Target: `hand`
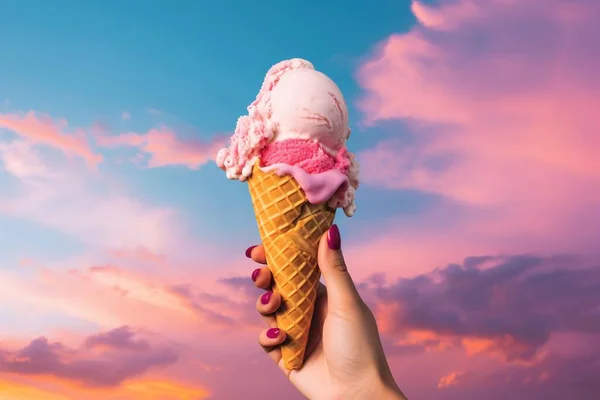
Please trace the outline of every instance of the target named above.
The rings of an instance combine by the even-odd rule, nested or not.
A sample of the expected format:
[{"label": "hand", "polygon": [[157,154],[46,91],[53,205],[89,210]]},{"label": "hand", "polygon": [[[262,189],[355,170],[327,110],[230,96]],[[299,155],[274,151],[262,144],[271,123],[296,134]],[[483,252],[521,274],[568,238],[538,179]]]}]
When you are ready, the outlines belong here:
[{"label": "hand", "polygon": [[[277,328],[274,312],[281,306],[281,297],[276,293],[271,292],[272,276],[267,266],[253,271],[252,277],[257,287],[267,290],[256,302],[257,311],[261,314],[270,328],[261,332],[259,336],[259,343],[299,391],[309,399],[356,399],[383,400],[406,399],[396,384],[389,368],[381,343],[375,318],[370,310],[361,298],[347,269],[340,248],[339,229],[334,225],[320,240],[318,252],[318,263],[327,286],[320,283],[303,367],[299,370],[288,370],[284,367],[279,346],[285,339],[286,333]],[[248,249],[247,256],[261,264],[267,264],[263,245]]]}]

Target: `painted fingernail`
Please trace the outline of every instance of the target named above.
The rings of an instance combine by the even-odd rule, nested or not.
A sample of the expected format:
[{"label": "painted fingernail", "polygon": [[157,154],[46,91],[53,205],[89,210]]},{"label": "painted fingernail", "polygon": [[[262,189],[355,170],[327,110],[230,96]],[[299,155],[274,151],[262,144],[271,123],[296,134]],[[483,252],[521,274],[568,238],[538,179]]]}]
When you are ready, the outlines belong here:
[{"label": "painted fingernail", "polygon": [[267,337],[271,339],[275,339],[278,337],[280,330],[279,328],[269,328],[266,333]]},{"label": "painted fingernail", "polygon": [[261,296],[261,300],[260,300],[263,305],[264,305],[268,304],[272,295],[272,292],[266,292]]},{"label": "painted fingernail", "polygon": [[260,269],[258,269],[260,268],[256,269],[252,272],[251,277],[254,282],[256,281],[260,273]]},{"label": "painted fingernail", "polygon": [[251,255],[252,251],[256,246],[257,245],[253,245],[246,249],[245,255],[247,258],[251,258]]},{"label": "painted fingernail", "polygon": [[336,224],[333,224],[328,231],[327,239],[328,245],[328,247],[333,250],[339,250],[341,247],[341,238],[339,229]]}]

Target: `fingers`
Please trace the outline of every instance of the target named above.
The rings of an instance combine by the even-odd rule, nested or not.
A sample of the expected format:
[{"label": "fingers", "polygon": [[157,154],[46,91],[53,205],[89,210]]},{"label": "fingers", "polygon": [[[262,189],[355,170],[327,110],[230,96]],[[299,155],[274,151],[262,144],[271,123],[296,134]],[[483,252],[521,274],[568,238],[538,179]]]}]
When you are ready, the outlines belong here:
[{"label": "fingers", "polygon": [[334,224],[322,237],[319,244],[318,255],[318,263],[323,277],[327,286],[329,301],[336,305],[342,306],[351,302],[354,303],[361,298],[348,271],[341,249],[341,237],[338,227]]},{"label": "fingers", "polygon": [[[256,308],[270,328],[259,333],[259,343],[272,360],[285,371],[281,364],[282,357],[279,345],[285,341],[286,337],[286,333],[278,328],[274,314],[281,305],[281,298],[279,294],[270,291],[272,284],[272,275],[267,266],[255,269],[252,273],[251,277],[256,287],[267,291],[260,296],[256,302]],[[246,251],[246,256],[257,263],[266,265],[266,257],[263,245],[250,246]]]},{"label": "fingers", "polygon": [[259,335],[259,343],[264,350],[268,355],[276,364],[280,364],[281,359],[282,357],[280,348],[278,346],[284,342],[286,338],[286,334],[281,330],[277,328],[271,328],[261,332]]},{"label": "fingers", "polygon": [[281,298],[277,293],[269,292],[266,292],[257,299],[256,306],[258,312],[263,315],[263,318],[269,327],[269,329],[262,331],[259,335],[259,343],[272,360],[277,364],[279,364],[281,357],[281,351],[278,346],[283,343],[287,335],[277,327],[276,319],[273,313],[281,306]]},{"label": "fingers", "polygon": [[261,289],[268,290],[271,288],[272,282],[272,276],[270,270],[266,267],[262,267],[254,270],[252,273],[251,277],[256,287]]},{"label": "fingers", "polygon": [[[273,314],[281,306],[281,298],[279,294],[270,291],[271,287],[272,276],[268,267],[262,267],[254,270],[251,277],[256,287],[267,291],[258,298],[256,302],[256,309],[263,317],[266,323],[270,328],[274,328],[277,326],[275,317]],[[260,260],[261,254],[264,254],[264,250],[262,250],[262,246],[250,247],[245,254],[250,255],[254,255],[258,254],[258,260]]]},{"label": "fingers", "polygon": [[270,328],[262,331],[259,335],[259,344],[266,350],[264,351],[271,352],[272,348],[281,344],[285,341],[286,337],[286,333],[282,330],[278,328]]},{"label": "fingers", "polygon": [[281,303],[281,299],[280,294],[269,291],[267,291],[258,298],[256,302],[256,308],[259,313],[264,316],[268,316],[274,313],[280,307]]},{"label": "fingers", "polygon": [[266,257],[264,249],[264,247],[261,243],[261,245],[250,246],[246,251],[245,256],[260,264],[266,264]]}]

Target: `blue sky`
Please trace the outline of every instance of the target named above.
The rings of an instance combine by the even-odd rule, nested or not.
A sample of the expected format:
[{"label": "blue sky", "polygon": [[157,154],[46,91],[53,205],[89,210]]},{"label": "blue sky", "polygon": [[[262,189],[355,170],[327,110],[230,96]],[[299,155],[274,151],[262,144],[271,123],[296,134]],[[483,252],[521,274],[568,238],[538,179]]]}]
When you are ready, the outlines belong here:
[{"label": "blue sky", "polygon": [[[268,67],[282,59],[296,57],[307,58],[331,75],[351,101],[357,92],[352,76],[357,63],[370,46],[386,37],[389,32],[406,29],[412,21],[408,9],[408,1],[380,0],[377,7],[358,7],[363,1],[329,1],[323,6],[320,1],[262,2],[227,1],[179,1],[172,3],[157,1],[67,1],[41,2],[27,1],[4,1],[0,22],[4,33],[0,37],[0,45],[7,56],[2,63],[3,71],[0,82],[4,94],[15,108],[43,110],[59,115],[69,115],[73,123],[87,123],[98,118],[117,117],[125,109],[155,108],[168,113],[176,113],[177,117],[206,134],[229,130],[247,103],[251,101]],[[287,12],[295,15],[292,21],[280,20]],[[305,19],[305,24],[299,27],[297,21]]]},{"label": "blue sky", "polygon": [[[383,129],[360,127],[360,113],[354,110],[353,103],[359,92],[353,77],[358,64],[374,45],[391,32],[407,29],[413,21],[408,1],[380,0],[377,7],[364,7],[363,1],[292,1],[288,2],[200,1],[179,1],[172,3],[157,1],[74,1],[61,0],[53,2],[5,1],[0,18],[0,47],[7,56],[2,62],[0,85],[5,100],[4,111],[36,111],[67,119],[71,127],[89,128],[93,123],[101,123],[116,133],[129,131],[142,132],[163,123],[177,130],[179,135],[207,138],[215,134],[232,132],[237,118],[254,98],[269,67],[282,59],[299,57],[308,59],[338,83],[349,103],[354,134],[348,146],[354,151],[372,144],[382,137]],[[180,167],[146,170],[130,165],[102,165],[102,169],[123,181],[133,193],[157,204],[177,207],[184,212],[192,230],[200,236],[211,230],[224,235],[231,229],[241,229],[256,240],[257,236],[245,186],[225,181],[223,174],[212,164],[195,171]],[[354,218],[369,220],[377,214],[368,202],[381,203],[382,191],[361,188],[358,206],[367,210]],[[421,197],[401,193],[384,194],[410,211],[420,206]],[[133,115],[130,121],[121,121],[121,115],[125,111]],[[198,209],[215,210],[215,213],[196,213]],[[289,21],[282,20],[281,15],[294,15]],[[158,116],[147,110],[160,110]]]},{"label": "blue sky", "polygon": [[[355,217],[337,216],[349,271],[377,317],[393,372],[410,398],[549,398],[558,394],[580,398],[598,391],[594,374],[582,360],[597,361],[598,324],[580,324],[597,314],[600,209],[599,125],[595,109],[600,91],[597,82],[600,2],[588,0],[473,1],[469,0],[286,1],[132,0],[0,0],[0,306],[0,354],[13,355],[40,335],[67,348],[59,363],[35,362],[41,375],[3,374],[4,360],[0,360],[0,397],[15,384],[15,398],[47,400],[50,391],[75,399],[139,399],[130,389],[158,378],[176,388],[207,388],[215,400],[260,395],[268,381],[283,399],[296,394],[256,344],[257,327],[245,324],[254,318],[254,299],[246,297],[254,264],[243,256],[245,249],[259,240],[246,184],[230,181],[211,161],[194,170],[187,167],[205,159],[205,146],[198,146],[191,155],[179,145],[191,138],[205,141],[233,131],[237,120],[257,93],[267,70],[276,62],[297,56],[308,60],[338,83],[349,105],[352,135],[348,145],[363,165]],[[145,365],[142,376],[128,374],[131,357],[119,347],[98,354],[79,347],[91,335],[124,327],[153,346],[173,348],[182,358],[171,366]],[[73,357],[102,366],[74,383],[64,374]],[[123,383],[101,391],[79,385],[101,380],[107,370],[122,372]],[[132,157],[172,157],[154,169]],[[105,137],[127,140],[129,145],[111,149]],[[61,133],[49,123],[64,119],[70,126]],[[173,135],[147,134],[162,126],[171,127]],[[521,255],[529,253],[537,271],[529,270]],[[235,321],[234,326],[221,326],[217,315]],[[189,287],[189,297],[172,291],[181,285]],[[198,313],[197,300],[216,314]],[[134,141],[154,142],[155,152]],[[157,399],[169,397],[153,385]],[[42,395],[23,395],[37,386]],[[97,153],[105,159],[94,169]],[[375,126],[361,124],[367,115]]]}]

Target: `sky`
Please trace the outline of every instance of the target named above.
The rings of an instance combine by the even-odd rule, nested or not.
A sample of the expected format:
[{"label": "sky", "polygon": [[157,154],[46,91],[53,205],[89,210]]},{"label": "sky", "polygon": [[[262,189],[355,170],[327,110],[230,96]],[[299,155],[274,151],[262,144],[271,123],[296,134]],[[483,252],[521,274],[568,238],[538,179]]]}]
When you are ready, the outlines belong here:
[{"label": "sky", "polygon": [[256,343],[263,324],[253,307],[259,292],[249,278],[255,266],[243,256],[246,248],[260,240],[246,184],[228,180],[213,160],[258,91],[268,67],[286,58],[304,57],[338,83],[349,106],[352,135],[347,145],[357,156],[361,169],[355,216],[337,215],[349,270],[377,319],[388,358],[397,382],[410,399],[594,399],[600,385],[600,279],[600,123],[596,113],[600,102],[600,3],[595,0],[422,0],[249,2],[73,0],[5,0],[0,3],[0,394],[1,400],[202,399],[264,398],[266,387],[278,398],[301,399]]}]

